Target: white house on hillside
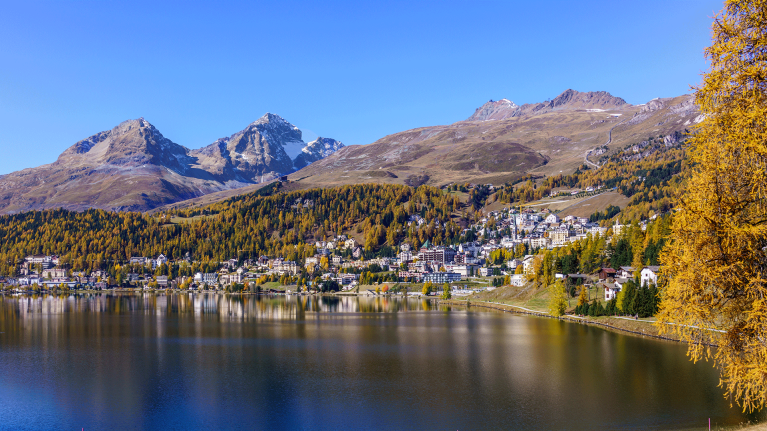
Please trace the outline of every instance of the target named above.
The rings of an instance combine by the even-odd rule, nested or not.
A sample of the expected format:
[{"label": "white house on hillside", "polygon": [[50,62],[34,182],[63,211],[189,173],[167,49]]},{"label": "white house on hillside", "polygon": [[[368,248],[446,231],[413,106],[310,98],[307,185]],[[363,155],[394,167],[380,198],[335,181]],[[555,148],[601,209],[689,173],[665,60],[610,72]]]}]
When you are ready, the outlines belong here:
[{"label": "white house on hillside", "polygon": [[657,285],[657,275],[659,271],[659,266],[647,266],[642,269],[641,274],[641,285],[648,285],[652,283]]}]

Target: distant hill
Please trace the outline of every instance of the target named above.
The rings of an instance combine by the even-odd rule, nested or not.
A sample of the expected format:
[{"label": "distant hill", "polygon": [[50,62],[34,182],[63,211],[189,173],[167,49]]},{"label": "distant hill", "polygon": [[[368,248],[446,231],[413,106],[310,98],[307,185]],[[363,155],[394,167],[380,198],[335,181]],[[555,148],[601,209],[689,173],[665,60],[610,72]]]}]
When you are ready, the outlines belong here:
[{"label": "distant hill", "polygon": [[423,127],[389,135],[369,145],[344,147],[333,154],[291,175],[291,179],[307,186],[329,186],[369,182],[417,185],[422,183],[438,186],[464,182],[501,184],[512,182],[526,174],[551,175],[571,172],[584,163],[592,165],[600,159],[623,148],[658,136],[670,140],[678,140],[689,126],[701,119],[690,95],[654,100],[642,105],[632,105],[606,92],[580,92],[568,89],[550,101],[519,106],[508,99],[489,102],[480,107],[468,119],[450,125]]},{"label": "distant hill", "polygon": [[326,156],[343,147],[343,143],[322,138],[308,144],[303,141],[301,130],[277,115],[266,114],[243,130],[199,150],[190,150],[167,139],[151,124],[142,118],[123,122],[111,130],[98,133],[76,143],[62,153],[54,163],[7,174],[0,177],[0,213],[11,213],[29,210],[61,207],[76,210],[91,208],[145,211],[159,206],[224,190],[235,189],[263,182],[294,171]]}]

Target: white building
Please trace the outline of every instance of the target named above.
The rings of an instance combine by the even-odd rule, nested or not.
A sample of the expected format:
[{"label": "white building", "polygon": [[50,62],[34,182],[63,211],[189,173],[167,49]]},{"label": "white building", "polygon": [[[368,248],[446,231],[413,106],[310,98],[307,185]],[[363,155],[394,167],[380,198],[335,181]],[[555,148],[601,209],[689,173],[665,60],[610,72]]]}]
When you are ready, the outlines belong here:
[{"label": "white building", "polygon": [[614,299],[621,290],[623,285],[627,282],[627,279],[616,279],[614,283],[603,283],[605,291],[605,300],[608,301]]},{"label": "white building", "polygon": [[533,255],[526,255],[523,259],[523,272],[526,274],[531,274],[533,273],[534,263],[534,259],[537,257]]},{"label": "white building", "polygon": [[642,286],[653,284],[657,285],[657,275],[659,271],[659,266],[647,266],[642,269],[640,278]]},{"label": "white building", "polygon": [[541,237],[539,238],[533,238],[529,241],[531,249],[540,248],[546,248],[549,246],[550,242],[550,238]]},{"label": "white building", "polygon": [[218,273],[201,273],[199,272],[194,275],[194,281],[199,284],[205,283],[209,285],[216,284],[218,280]]},{"label": "white building", "polygon": [[510,284],[514,286],[523,286],[527,281],[526,276],[522,274],[515,274],[510,276]]}]

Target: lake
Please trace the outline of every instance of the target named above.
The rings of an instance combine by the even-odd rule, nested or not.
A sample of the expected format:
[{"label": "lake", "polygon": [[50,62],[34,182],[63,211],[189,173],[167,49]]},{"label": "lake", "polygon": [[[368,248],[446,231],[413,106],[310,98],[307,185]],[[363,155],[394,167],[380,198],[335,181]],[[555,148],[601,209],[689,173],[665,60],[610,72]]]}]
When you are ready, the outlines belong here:
[{"label": "lake", "polygon": [[723,398],[716,370],[708,363],[691,364],[682,344],[628,335],[552,319],[517,315],[493,310],[442,306],[428,300],[374,297],[245,297],[208,294],[84,294],[56,296],[0,296],[0,428],[17,430],[188,429],[430,429],[459,430],[512,429],[706,429],[709,417],[718,426],[764,419],[765,414],[746,415]]}]

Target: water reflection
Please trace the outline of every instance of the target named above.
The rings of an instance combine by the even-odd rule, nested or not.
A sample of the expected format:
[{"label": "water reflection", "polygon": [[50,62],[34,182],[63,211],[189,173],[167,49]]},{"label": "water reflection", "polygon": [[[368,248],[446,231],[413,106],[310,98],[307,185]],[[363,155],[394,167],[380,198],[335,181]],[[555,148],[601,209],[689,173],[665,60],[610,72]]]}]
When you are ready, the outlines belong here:
[{"label": "water reflection", "polygon": [[634,337],[560,321],[481,310],[449,309],[418,299],[355,297],[264,297],[203,294],[163,295],[126,295],[22,296],[0,298],[0,428],[21,429],[476,429],[668,429],[705,426],[710,416],[714,425],[735,424],[757,417],[743,415],[722,399],[715,370],[704,364],[690,364],[683,345]]},{"label": "water reflection", "polygon": [[307,318],[322,318],[321,313],[393,313],[409,311],[428,311],[438,309],[449,310],[449,306],[438,306],[436,301],[395,296],[387,297],[354,296],[350,297],[322,296],[307,296],[229,295],[210,293],[186,293],[176,294],[154,293],[139,293],[135,294],[104,294],[30,295],[0,296],[0,303],[4,314],[0,318],[16,318],[24,320],[41,315],[52,317],[69,313],[149,314],[158,316],[177,315],[191,315],[198,319],[226,321],[277,320],[301,320]]}]

